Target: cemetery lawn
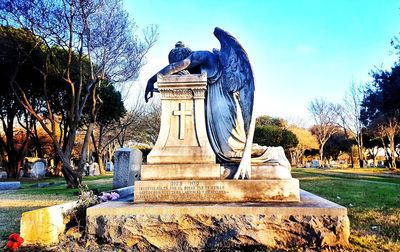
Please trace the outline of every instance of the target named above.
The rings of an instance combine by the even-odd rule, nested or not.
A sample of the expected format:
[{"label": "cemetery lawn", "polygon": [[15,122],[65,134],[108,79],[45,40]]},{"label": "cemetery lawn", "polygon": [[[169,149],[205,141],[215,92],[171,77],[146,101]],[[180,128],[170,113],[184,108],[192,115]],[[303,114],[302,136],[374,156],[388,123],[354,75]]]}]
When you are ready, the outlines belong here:
[{"label": "cemetery lawn", "polygon": [[[0,250],[3,248],[9,235],[15,232],[19,233],[21,216],[23,212],[29,211],[49,206],[60,204],[65,202],[77,200],[79,193],[79,189],[66,189],[66,184],[64,178],[60,177],[58,178],[46,178],[38,180],[26,179],[22,179],[21,184],[22,189],[16,190],[12,190],[0,191]],[[105,175],[89,177],[84,177],[83,180],[89,189],[99,192],[110,191],[112,188],[112,173],[108,173]],[[46,185],[49,183],[47,187],[38,187],[38,185]]]},{"label": "cemetery lawn", "polygon": [[[332,170],[293,168],[292,173],[293,177],[300,179],[301,188],[330,200],[348,208],[351,228],[350,242],[351,246],[347,251],[400,251],[400,176],[388,176],[383,169],[375,170],[371,169],[362,171],[350,169],[344,171],[338,170]],[[78,199],[78,189],[66,189],[64,178],[50,178],[37,181],[22,181],[22,190],[2,191],[0,198],[0,249],[4,246],[8,235],[14,232],[19,232],[19,223],[22,212]],[[112,175],[109,174],[105,176],[85,177],[84,182],[91,189],[95,189],[100,192],[112,190]],[[47,187],[37,188],[38,183],[55,183]]]},{"label": "cemetery lawn", "polygon": [[300,180],[300,187],[305,190],[313,193],[343,206],[347,207],[351,228],[350,240],[351,246],[348,251],[400,251],[400,176],[389,176],[382,171],[385,169],[375,170],[371,169],[366,171],[359,172],[359,170],[348,169],[344,171],[336,170],[293,168],[292,175]]}]

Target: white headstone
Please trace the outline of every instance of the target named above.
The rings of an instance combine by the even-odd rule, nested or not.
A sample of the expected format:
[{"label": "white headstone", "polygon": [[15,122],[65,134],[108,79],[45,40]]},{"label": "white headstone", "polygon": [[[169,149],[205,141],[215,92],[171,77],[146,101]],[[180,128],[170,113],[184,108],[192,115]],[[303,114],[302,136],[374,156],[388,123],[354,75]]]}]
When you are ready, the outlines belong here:
[{"label": "white headstone", "polygon": [[89,176],[96,176],[100,175],[100,171],[98,163],[94,162],[90,164],[89,167]]},{"label": "white headstone", "polygon": [[107,162],[106,165],[106,170],[109,171],[113,171],[114,170],[114,166],[112,162]]},{"label": "white headstone", "polygon": [[142,163],[142,153],[140,150],[127,148],[121,148],[116,151],[114,157],[115,164],[114,168],[113,181],[113,188],[120,188],[134,185],[134,180],[140,180],[140,171]]},{"label": "white headstone", "polygon": [[34,178],[44,177],[46,173],[46,170],[45,163],[41,161],[38,161],[33,164],[31,169],[30,172],[30,176]]}]

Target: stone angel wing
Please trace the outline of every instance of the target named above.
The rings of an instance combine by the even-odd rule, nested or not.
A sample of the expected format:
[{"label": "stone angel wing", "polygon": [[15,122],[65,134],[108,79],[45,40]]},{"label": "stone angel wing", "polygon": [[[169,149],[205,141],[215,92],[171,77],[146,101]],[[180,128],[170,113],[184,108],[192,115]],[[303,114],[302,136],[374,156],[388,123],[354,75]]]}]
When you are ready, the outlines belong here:
[{"label": "stone angel wing", "polygon": [[249,134],[252,117],[254,102],[254,89],[255,91],[253,72],[246,52],[237,40],[227,32],[217,27],[214,29],[214,34],[220,42],[221,46],[221,50],[218,54],[222,70],[221,76],[223,85],[222,86],[225,90],[232,93],[237,92],[239,93],[239,103],[244,123],[244,128],[247,136]]},{"label": "stone angel wing", "polygon": [[[214,34],[220,42],[221,46],[221,50],[218,54],[220,63],[222,68],[221,79],[221,85],[225,92],[231,93],[231,98],[234,97],[235,105],[231,108],[239,112],[236,103],[240,104],[239,105],[243,121],[243,126],[246,136],[242,157],[237,171],[234,176],[235,179],[242,178],[251,178],[251,151],[255,125],[255,119],[253,118],[254,100],[254,92],[255,90],[253,72],[246,52],[237,40],[231,35],[225,31],[217,27],[214,31]],[[236,122],[239,118],[238,114],[234,119]]]}]

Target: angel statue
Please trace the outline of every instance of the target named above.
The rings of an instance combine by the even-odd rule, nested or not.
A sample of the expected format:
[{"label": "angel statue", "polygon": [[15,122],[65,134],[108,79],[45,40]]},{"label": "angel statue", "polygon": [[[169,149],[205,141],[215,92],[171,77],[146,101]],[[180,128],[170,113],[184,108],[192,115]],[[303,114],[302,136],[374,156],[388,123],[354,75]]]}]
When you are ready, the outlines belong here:
[{"label": "angel statue", "polygon": [[[238,169],[234,175],[234,179],[251,177],[251,162],[273,162],[278,163],[290,170],[290,164],[285,155],[282,147],[266,147],[252,144],[255,126],[254,107],[254,93],[255,89],[252,69],[247,54],[237,40],[227,32],[217,27],[213,33],[221,43],[221,50],[213,49],[213,52],[207,51],[192,51],[184,46],[182,42],[178,42],[175,49],[170,52],[169,57],[170,64],[158,72],[163,75],[174,74],[186,74],[182,71],[187,71],[192,74],[202,72],[207,74],[206,121],[207,131],[211,146],[220,162],[240,162]],[[157,90],[153,85],[157,80],[157,73],[148,80],[145,95],[146,103]]]}]

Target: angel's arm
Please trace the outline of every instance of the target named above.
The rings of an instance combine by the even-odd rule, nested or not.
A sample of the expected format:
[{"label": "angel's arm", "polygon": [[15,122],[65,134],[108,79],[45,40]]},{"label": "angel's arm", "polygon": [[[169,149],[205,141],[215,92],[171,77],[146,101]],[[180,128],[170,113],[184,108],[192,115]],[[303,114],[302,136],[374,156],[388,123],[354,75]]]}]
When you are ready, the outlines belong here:
[{"label": "angel's arm", "polygon": [[[194,52],[187,58],[181,61],[176,62],[169,65],[164,68],[157,73],[159,73],[163,75],[167,75],[176,73],[183,70],[192,68],[193,67],[203,64],[205,61],[203,56],[202,58],[200,53],[199,55],[199,52]],[[157,80],[157,74],[155,74],[148,80],[145,93],[145,97],[146,103],[153,96],[153,92],[157,92],[158,91],[154,88],[154,84]]]}]

